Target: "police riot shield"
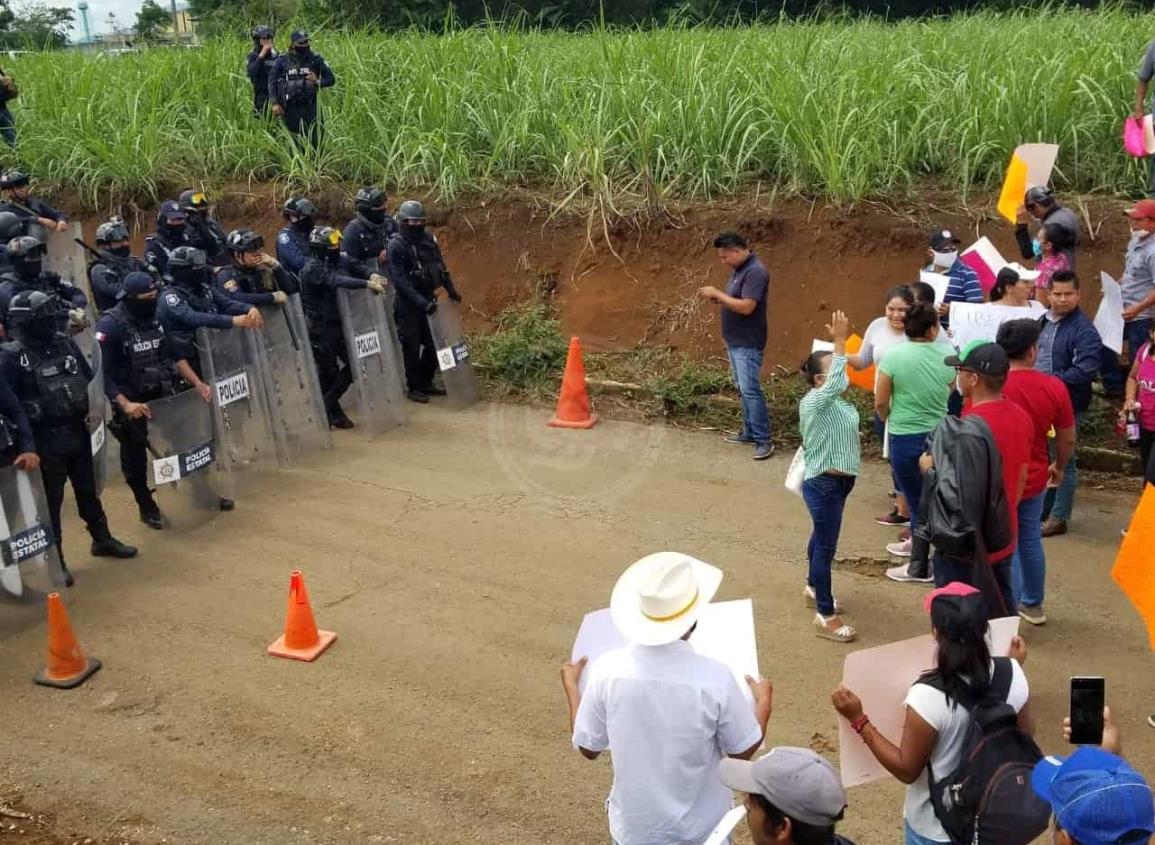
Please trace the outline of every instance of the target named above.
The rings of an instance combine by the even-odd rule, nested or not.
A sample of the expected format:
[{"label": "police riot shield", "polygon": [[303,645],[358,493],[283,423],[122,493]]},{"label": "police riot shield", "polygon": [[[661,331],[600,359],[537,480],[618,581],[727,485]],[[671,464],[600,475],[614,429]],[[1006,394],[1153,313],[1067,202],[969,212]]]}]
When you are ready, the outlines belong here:
[{"label": "police riot shield", "polygon": [[8,465],[0,470],[0,596],[27,599],[40,597],[65,585],[65,576],[52,527],[41,476],[39,470],[29,473]]},{"label": "police riot shield", "polygon": [[149,402],[150,416],[148,423],[148,454],[151,480],[156,489],[155,496],[167,526],[180,530],[196,528],[210,521],[220,509],[220,499],[229,488],[229,466],[227,460],[219,460],[218,445],[214,438],[213,406],[196,390],[190,389],[181,393]]},{"label": "police riot shield", "polygon": [[372,436],[406,422],[407,416],[404,405],[403,366],[390,332],[390,324],[385,311],[383,298],[366,289],[343,289],[338,289],[338,301],[349,361],[352,371],[353,387],[358,393],[358,424]]},{"label": "police riot shield", "polygon": [[99,344],[94,344],[92,350],[88,353],[93,376],[88,389],[89,410],[86,422],[90,438],[93,463],[98,495],[103,492],[107,476],[108,456],[108,434],[106,424],[108,413],[108,402],[104,387],[102,356]]},{"label": "police riot shield", "polygon": [[451,299],[438,302],[437,310],[428,319],[439,368],[450,406],[459,409],[468,408],[480,399],[480,389],[470,358],[469,348],[466,343],[459,310]]},{"label": "police riot shield", "polygon": [[74,221],[62,233],[47,229],[35,223],[29,225],[29,233],[43,241],[46,247],[44,269],[57,273],[64,279],[84,291],[88,299],[85,324],[69,323],[69,332],[85,354],[89,355],[94,344],[93,327],[98,316],[88,283],[86,253],[77,240],[82,238],[82,226]]},{"label": "police riot shield", "polygon": [[332,448],[332,441],[299,294],[292,294],[285,306],[269,305],[259,307],[265,322],[258,334],[257,351],[259,355],[265,401],[278,461],[283,465],[295,464],[306,453]]},{"label": "police riot shield", "polygon": [[220,447],[218,460],[229,464],[232,483],[247,479],[255,471],[275,467],[276,455],[268,413],[265,403],[264,378],[261,367],[258,339],[255,332],[247,329],[214,330],[202,328],[197,330],[197,345],[204,379],[213,389],[212,405],[216,441]]}]

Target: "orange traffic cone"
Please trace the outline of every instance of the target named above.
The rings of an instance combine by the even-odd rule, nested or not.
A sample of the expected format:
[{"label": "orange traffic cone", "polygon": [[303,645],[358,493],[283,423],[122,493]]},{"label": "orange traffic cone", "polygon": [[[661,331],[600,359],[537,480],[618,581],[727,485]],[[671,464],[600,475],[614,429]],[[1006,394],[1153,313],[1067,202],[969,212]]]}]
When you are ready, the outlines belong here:
[{"label": "orange traffic cone", "polygon": [[579,429],[590,429],[597,423],[597,415],[591,412],[591,406],[587,388],[580,338],[571,337],[564,373],[555,416],[548,422],[548,426]]},{"label": "orange traffic cone", "polygon": [[101,661],[85,657],[75,638],[59,593],[54,592],[48,595],[48,651],[46,667],[35,675],[36,684],[63,689],[69,689],[80,685],[101,668]]},{"label": "orange traffic cone", "polygon": [[291,574],[288,608],[284,634],[268,647],[267,654],[310,662],[315,659],[336,640],[337,635],[332,632],[318,630],[316,625],[301,570],[294,570]]}]

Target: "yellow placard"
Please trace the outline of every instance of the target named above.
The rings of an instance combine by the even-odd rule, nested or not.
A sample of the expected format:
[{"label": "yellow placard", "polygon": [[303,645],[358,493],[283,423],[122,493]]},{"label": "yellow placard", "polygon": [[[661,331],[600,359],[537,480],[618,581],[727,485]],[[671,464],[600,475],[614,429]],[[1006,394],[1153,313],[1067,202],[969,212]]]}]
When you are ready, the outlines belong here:
[{"label": "yellow placard", "polygon": [[1016,222],[1018,209],[1022,206],[1027,187],[1029,165],[1015,153],[1012,158],[1005,177],[997,207],[1000,214],[1013,223]]},{"label": "yellow placard", "polygon": [[1155,545],[1155,485],[1147,484],[1139,504],[1135,511],[1112,570],[1112,577],[1134,605],[1147,626],[1151,648],[1155,651],[1155,567],[1152,563],[1152,549]]}]

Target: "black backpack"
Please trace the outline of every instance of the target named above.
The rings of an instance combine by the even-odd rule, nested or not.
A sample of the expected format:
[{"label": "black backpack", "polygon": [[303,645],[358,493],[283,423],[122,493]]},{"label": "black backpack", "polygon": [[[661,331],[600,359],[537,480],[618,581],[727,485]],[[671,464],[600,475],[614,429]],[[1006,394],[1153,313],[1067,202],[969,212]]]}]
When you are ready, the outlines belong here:
[{"label": "black backpack", "polygon": [[[995,658],[992,681],[982,697],[958,702],[967,708],[971,719],[964,741],[959,766],[939,780],[928,763],[928,781],[931,800],[936,815],[954,845],[1028,845],[1047,829],[1051,815],[1051,807],[1033,792],[1031,785],[1032,769],[1043,756],[1032,737],[1018,727],[1016,711],[1007,701],[1013,678],[1011,658]],[[920,682],[945,692],[941,679],[933,674]]]}]

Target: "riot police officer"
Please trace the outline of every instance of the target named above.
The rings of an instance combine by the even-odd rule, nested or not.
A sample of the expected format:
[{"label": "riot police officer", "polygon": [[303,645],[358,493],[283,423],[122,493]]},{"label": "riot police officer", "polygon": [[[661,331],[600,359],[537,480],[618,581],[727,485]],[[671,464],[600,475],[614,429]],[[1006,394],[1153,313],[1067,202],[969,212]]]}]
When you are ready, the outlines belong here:
[{"label": "riot police officer", "polygon": [[177,248],[190,245],[187,234],[187,215],[176,201],[169,200],[161,203],[156,220],[156,232],[145,239],[145,259],[153,272],[162,277],[166,274],[169,256]]},{"label": "riot police officer", "polygon": [[111,535],[105,513],[97,493],[90,438],[86,423],[89,408],[88,385],[94,374],[83,354],[73,341],[57,331],[56,305],[48,294],[34,289],[17,294],[10,304],[9,319],[16,341],[4,344],[0,357],[0,376],[8,381],[24,409],[32,426],[54,533],[64,561],[61,527],[61,508],[66,481],[71,482],[79,513],[92,537],[91,555],[130,559],[138,550],[121,542]]},{"label": "riot police officer", "polygon": [[343,252],[352,258],[383,269],[383,256],[388,239],[397,231],[397,222],[388,214],[386,191],[375,187],[361,187],[355,196],[356,217],[346,225],[343,234]]},{"label": "riot police officer", "polygon": [[192,247],[182,245],[172,252],[168,262],[170,284],[166,284],[159,297],[158,314],[161,323],[170,337],[177,358],[186,360],[198,375],[202,374],[195,336],[196,330],[202,327],[221,330],[237,327],[260,328],[263,321],[256,307],[230,299],[210,284],[210,273],[204,253]]},{"label": "riot police officer", "polygon": [[437,359],[427,317],[437,311],[436,291],[443,287],[452,301],[460,302],[461,298],[454,285],[435,237],[425,229],[425,212],[421,202],[410,200],[401,204],[398,212],[399,232],[390,238],[387,246],[388,274],[398,293],[395,308],[395,315],[404,357],[409,400],[426,403],[429,395],[444,395],[444,389],[433,387],[433,378],[437,370]]},{"label": "riot police officer", "polygon": [[340,400],[352,382],[352,371],[341,323],[337,294],[338,288],[361,289],[368,288],[380,295],[385,289],[387,281],[364,264],[341,254],[341,232],[333,227],[316,227],[312,231],[308,240],[312,256],[306,263],[300,276],[302,302],[330,426],[343,429],[353,428],[353,424],[341,407]]},{"label": "riot police officer", "polygon": [[186,360],[178,358],[157,316],[158,286],[153,275],[135,270],[127,275],[119,292],[117,305],[103,314],[97,324],[95,336],[101,347],[105,392],[113,406],[113,417],[109,429],[119,442],[121,470],[138,506],[141,521],[153,529],[163,529],[163,519],[148,483],[147,457],[149,408],[146,403],[179,392],[187,381],[207,400],[211,402],[212,390],[200,378]]},{"label": "riot police officer", "polygon": [[51,299],[57,314],[59,332],[67,332],[69,326],[84,326],[86,319],[87,298],[83,291],[54,272],[43,270],[43,258],[46,251],[42,241],[30,236],[20,236],[8,242],[6,249],[12,269],[0,275],[0,321],[7,327],[7,316],[10,304],[16,295],[22,292],[36,290],[46,293]]},{"label": "riot police officer", "polygon": [[24,232],[24,224],[16,214],[8,211],[0,211],[0,273],[10,272],[12,268],[7,255],[6,245],[13,239],[21,236]]},{"label": "riot police officer", "polygon": [[323,57],[311,51],[308,33],[302,30],[294,30],[290,35],[290,51],[278,57],[269,76],[269,97],[274,115],[283,117],[285,125],[299,143],[306,138],[315,147],[320,144],[322,134],[318,118],[318,89],[335,85],[335,77]]},{"label": "riot police officer", "polygon": [[266,25],[261,25],[254,28],[251,33],[253,48],[247,56],[246,71],[253,88],[253,110],[256,117],[264,117],[268,111],[269,95],[269,78],[279,54],[273,45],[274,31]]},{"label": "riot police officer", "polygon": [[31,472],[39,468],[40,462],[31,425],[21,404],[12,389],[4,379],[0,377],[0,466],[5,467],[14,465],[19,469]]},{"label": "riot police officer", "polygon": [[6,199],[0,206],[0,210],[8,211],[17,215],[24,225],[23,234],[32,234],[31,225],[39,225],[47,232],[62,232],[67,230],[70,224],[68,215],[52,207],[38,198],[31,196],[30,176],[21,170],[11,170],[0,176],[0,188],[6,195]]},{"label": "riot police officer", "polygon": [[95,306],[102,313],[115,306],[119,298],[119,293],[124,280],[130,272],[148,272],[148,266],[143,259],[132,256],[128,228],[120,218],[113,216],[97,228],[95,238],[97,248],[88,266],[88,278]]},{"label": "riot police officer", "polygon": [[292,197],[287,200],[282,208],[282,216],[288,221],[288,225],[281,230],[276,240],[276,257],[286,270],[299,278],[301,272],[310,255],[309,236],[314,227],[316,207],[308,198]]},{"label": "riot police officer", "polygon": [[238,229],[230,232],[226,239],[226,246],[232,263],[216,271],[214,284],[227,298],[251,305],[285,305],[289,295],[297,290],[296,280],[271,256],[263,252],[264,240],[262,236],[250,229]]},{"label": "riot police officer", "polygon": [[186,238],[189,245],[204,251],[211,266],[224,266],[229,262],[225,246],[225,233],[219,224],[211,215],[211,209],[207,197],[203,191],[191,189],[182,192],[178,198],[178,205],[186,215]]}]

